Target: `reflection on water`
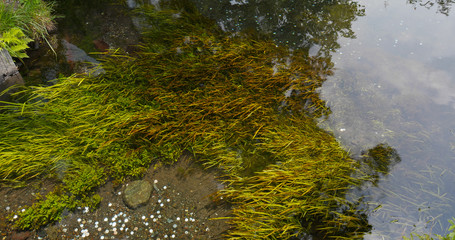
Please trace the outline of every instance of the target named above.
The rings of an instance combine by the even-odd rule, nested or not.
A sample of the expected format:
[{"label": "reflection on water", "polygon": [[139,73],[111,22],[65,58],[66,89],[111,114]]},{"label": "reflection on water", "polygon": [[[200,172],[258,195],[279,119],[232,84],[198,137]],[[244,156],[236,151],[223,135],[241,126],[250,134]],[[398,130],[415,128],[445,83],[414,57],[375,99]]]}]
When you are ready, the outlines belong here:
[{"label": "reflection on water", "polygon": [[455,1],[453,0],[408,0],[409,3],[414,5],[417,6],[424,7],[428,9],[431,9],[436,8],[438,12],[448,16],[449,15],[452,4],[455,3]]},{"label": "reflection on water", "polygon": [[454,66],[455,50],[451,39],[454,39],[455,20],[453,16],[435,13],[426,9],[416,2],[412,5],[397,1],[387,2],[377,0],[360,2],[365,5],[366,15],[352,25],[358,39],[344,39],[339,42],[342,46],[333,58],[336,70],[334,76],[328,79],[321,90],[323,98],[329,103],[332,113],[327,121],[320,124],[333,132],[354,155],[379,143],[387,143],[398,151],[402,161],[394,167],[389,175],[381,179],[377,185],[364,189],[363,194],[369,203],[369,220],[374,229],[365,239],[381,239],[385,236],[392,239],[398,239],[402,235],[408,235],[412,231],[443,234],[447,227],[447,220],[455,215],[454,201],[455,193],[453,186],[455,177],[453,144],[455,137],[452,132],[455,127],[455,77]]},{"label": "reflection on water", "polygon": [[[320,1],[313,3],[306,1],[202,0],[197,3],[205,14],[215,19],[224,30],[235,32],[241,30],[253,29],[273,36],[278,43],[285,43],[292,47],[305,48],[316,54],[325,54],[336,51],[331,57],[336,69],[334,75],[322,86],[321,93],[333,112],[327,120],[321,120],[321,125],[332,132],[356,157],[369,149],[384,143],[396,150],[395,155],[385,172],[390,174],[378,174],[378,180],[369,186],[364,186],[360,194],[367,203],[369,222],[374,228],[364,239],[398,239],[412,231],[443,234],[447,227],[447,220],[455,215],[454,167],[455,131],[455,45],[450,42],[454,39],[455,19],[449,14],[452,0],[440,1],[403,0],[397,1],[372,0],[368,1]],[[427,9],[437,9],[436,13]]]},{"label": "reflection on water", "polygon": [[427,10],[427,3],[409,0],[410,5],[403,1],[388,2],[383,0],[355,1],[319,1],[315,4],[310,1],[238,0],[202,0],[197,2],[204,13],[214,18],[223,29],[235,32],[242,30],[254,29],[273,36],[278,43],[287,44],[294,48],[303,48],[315,54],[326,55],[336,50],[332,58],[336,68],[335,74],[326,82],[321,90],[322,96],[328,103],[333,113],[321,125],[335,134],[344,145],[355,155],[365,154],[364,163],[370,167],[377,180],[370,185],[365,185],[357,194],[367,201],[365,205],[369,211],[368,221],[374,228],[365,239],[397,239],[414,231],[441,233],[447,228],[446,220],[455,216],[453,183],[455,178],[454,161],[455,136],[453,135],[455,114],[455,45],[450,43],[454,37],[455,21],[449,14],[450,1],[438,6],[439,15]]},{"label": "reflection on water", "polygon": [[195,2],[204,14],[216,20],[223,30],[227,31],[236,32],[243,30],[256,30],[265,34],[269,34],[275,39],[277,43],[286,44],[293,48],[314,48],[313,51],[326,54],[340,47],[337,41],[338,37],[353,38],[355,33],[351,30],[351,23],[364,14],[364,8],[355,1],[335,0],[310,1],[288,0],[283,1],[269,0],[223,0],[219,1],[209,0],[200,0]]}]

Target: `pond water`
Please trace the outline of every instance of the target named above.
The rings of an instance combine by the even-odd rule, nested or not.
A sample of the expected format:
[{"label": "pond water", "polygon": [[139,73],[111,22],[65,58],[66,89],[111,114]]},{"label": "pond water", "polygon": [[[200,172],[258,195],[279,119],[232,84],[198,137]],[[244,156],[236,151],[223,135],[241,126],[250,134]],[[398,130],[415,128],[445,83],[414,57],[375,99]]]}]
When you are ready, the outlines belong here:
[{"label": "pond water", "polygon": [[[376,184],[366,185],[356,194],[364,197],[364,205],[373,231],[365,235],[364,239],[398,239],[412,232],[443,234],[448,226],[447,220],[455,216],[455,172],[455,108],[455,46],[451,43],[455,36],[455,18],[449,10],[427,2],[409,4],[406,0],[394,1],[375,0],[361,1],[320,1],[316,4],[290,0],[286,1],[265,0],[261,1],[245,0],[199,0],[196,4],[204,14],[215,19],[224,30],[234,32],[251,28],[273,36],[278,44],[287,44],[293,48],[306,48],[311,54],[326,58],[334,64],[334,74],[328,78],[321,89],[321,95],[333,112],[326,118],[320,120],[320,126],[332,132],[353,156],[359,156],[365,151],[383,142],[397,150],[401,160],[390,165],[389,173],[381,178]],[[96,35],[100,31],[92,31],[79,36],[93,35],[90,40],[78,39],[67,33],[63,34],[65,38],[93,45],[92,39],[102,38],[112,47],[125,47],[137,41],[137,37],[129,42],[123,43],[109,42],[110,38]],[[82,24],[94,26],[96,18],[93,23],[83,20]],[[137,5],[137,1],[127,1],[132,7]],[[107,18],[103,11],[99,18]],[[118,35],[120,31],[111,31]],[[84,49],[91,52],[95,49]],[[111,19],[118,15],[112,14]]]},{"label": "pond water", "polygon": [[369,0],[365,1],[322,1],[314,4],[295,1],[250,1],[246,0],[216,1],[199,1],[199,8],[207,15],[215,19],[222,28],[231,32],[252,28],[272,35],[278,43],[285,43],[292,47],[308,47],[311,54],[326,57],[334,63],[334,75],[329,77],[321,89],[321,95],[333,111],[327,119],[321,119],[320,126],[332,132],[354,156],[359,156],[364,151],[381,143],[385,143],[397,150],[401,160],[390,165],[389,174],[384,176],[374,185],[364,187],[359,194],[363,196],[372,230],[364,239],[398,239],[413,232],[443,234],[448,226],[447,220],[455,216],[455,173],[455,134],[455,48],[453,44],[455,24],[455,16],[451,15],[450,4],[439,5],[434,2]]},{"label": "pond water", "polygon": [[428,9],[418,4],[414,5],[401,1],[360,1],[365,7],[365,15],[352,24],[357,39],[339,39],[341,47],[333,56],[336,70],[334,75],[327,80],[321,90],[323,99],[327,100],[333,112],[322,126],[333,131],[343,144],[355,154],[379,143],[387,143],[398,151],[402,161],[392,168],[389,175],[383,178],[379,183],[364,190],[365,197],[369,202],[369,220],[374,229],[364,239],[381,239],[381,236],[389,236],[395,239],[404,234],[408,235],[412,231],[442,234],[447,227],[447,220],[455,215],[454,201],[455,197],[454,153],[455,85],[455,51],[452,40],[455,36],[455,17],[441,13],[436,6]]}]

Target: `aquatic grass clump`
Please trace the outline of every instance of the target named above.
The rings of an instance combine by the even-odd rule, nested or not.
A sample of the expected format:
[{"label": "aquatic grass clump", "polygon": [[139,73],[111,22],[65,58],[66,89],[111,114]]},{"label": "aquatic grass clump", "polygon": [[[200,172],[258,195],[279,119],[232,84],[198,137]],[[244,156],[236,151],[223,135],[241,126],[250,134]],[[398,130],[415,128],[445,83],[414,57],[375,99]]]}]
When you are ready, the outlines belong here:
[{"label": "aquatic grass clump", "polygon": [[[121,125],[136,114],[121,98],[112,98],[110,102],[105,101],[109,93],[116,94],[114,86],[121,90],[127,87],[111,84],[110,88],[100,82],[95,85],[87,79],[74,76],[49,87],[32,87],[16,93],[16,103],[4,103],[0,107],[0,138],[0,185],[18,187],[26,185],[28,180],[46,178],[52,178],[62,183],[52,192],[40,198],[24,212],[15,213],[20,217],[14,222],[16,227],[22,229],[35,229],[60,219],[63,211],[84,207],[95,208],[101,199],[93,192],[109,178],[115,182],[120,183],[127,177],[137,177],[143,173],[154,159],[147,151],[148,147],[146,141],[139,144],[128,139],[128,129],[122,129]],[[100,80],[93,77],[92,81]]]},{"label": "aquatic grass clump", "polygon": [[348,153],[342,149],[333,137],[317,128],[312,119],[292,116],[278,121],[273,125],[267,127],[258,148],[267,150],[279,160],[253,176],[227,180],[230,186],[220,194],[232,200],[235,206],[232,221],[236,228],[229,233],[232,239],[287,239],[310,234],[319,239],[332,238],[344,238],[348,239],[363,238],[363,233],[367,231],[369,227],[366,216],[357,211],[356,204],[345,199],[346,192],[353,187],[360,184],[360,180],[350,176],[358,163],[349,157]]},{"label": "aquatic grass clump", "polygon": [[64,206],[73,209],[66,196],[77,196],[88,201],[97,198],[92,192],[109,177],[119,183],[129,177],[138,177],[154,161],[172,163],[185,151],[189,151],[207,167],[219,168],[228,187],[219,193],[234,204],[233,215],[230,219],[233,227],[225,237],[235,239],[282,239],[310,234],[327,238],[352,238],[361,236],[367,227],[362,215],[356,210],[355,203],[344,199],[346,191],[360,182],[353,177],[357,170],[357,165],[339,145],[333,137],[316,126],[314,118],[330,113],[316,91],[331,72],[329,59],[308,56],[306,51],[292,51],[276,45],[273,41],[249,34],[233,36],[221,32],[214,23],[195,13],[172,10],[156,11],[147,7],[143,13],[151,28],[144,33],[144,42],[137,53],[129,56],[116,52],[108,53],[102,63],[105,73],[98,76],[75,76],[59,79],[57,84],[49,87],[34,87],[15,94],[16,102],[0,106],[0,177],[5,184],[20,183],[39,177],[53,177],[62,181],[62,185],[49,199],[40,201],[28,211],[17,222],[18,228],[36,228],[48,222],[32,220],[47,209],[47,201],[57,201],[60,195]]}]

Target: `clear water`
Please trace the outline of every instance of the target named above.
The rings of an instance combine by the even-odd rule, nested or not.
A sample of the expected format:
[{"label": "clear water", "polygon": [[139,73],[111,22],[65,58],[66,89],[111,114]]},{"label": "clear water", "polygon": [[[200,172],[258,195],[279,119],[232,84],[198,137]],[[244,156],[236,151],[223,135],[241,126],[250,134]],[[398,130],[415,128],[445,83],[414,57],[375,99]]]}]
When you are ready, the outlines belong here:
[{"label": "clear water", "polygon": [[455,124],[455,48],[453,42],[455,38],[455,16],[442,14],[436,5],[428,9],[418,4],[414,5],[401,1],[368,0],[359,2],[365,6],[365,16],[352,23],[352,28],[356,35],[357,39],[338,39],[341,46],[333,56],[336,70],[334,75],[327,80],[321,90],[322,96],[329,104],[333,112],[321,125],[332,131],[353,154],[358,154],[362,151],[379,143],[387,143],[398,151],[402,161],[393,167],[389,175],[383,178],[377,186],[371,186],[363,191],[369,203],[369,220],[374,229],[364,239],[398,239],[402,235],[408,235],[412,231],[443,234],[448,226],[447,220],[455,216],[455,174],[454,136]]},{"label": "clear water", "polygon": [[364,151],[381,143],[386,143],[398,151],[402,161],[391,166],[389,174],[381,178],[377,185],[365,186],[360,194],[365,197],[367,213],[373,230],[364,239],[400,239],[412,232],[444,234],[448,226],[447,220],[455,216],[455,70],[455,19],[450,10],[450,5],[439,6],[432,1],[414,1],[414,5],[404,0],[389,1],[385,0],[351,1],[320,1],[313,4],[309,1],[200,0],[196,3],[204,14],[215,19],[224,30],[234,32],[251,28],[272,35],[276,41],[294,47],[308,48],[311,54],[330,57],[335,67],[334,75],[327,80],[321,90],[321,97],[326,100],[332,111],[327,120],[321,120],[320,126],[332,132],[354,156],[359,156]]},{"label": "clear water", "polygon": [[[368,239],[400,239],[412,232],[443,234],[448,226],[447,220],[455,216],[455,43],[455,13],[433,6],[408,3],[404,0],[387,1],[381,0],[353,1],[320,1],[314,5],[311,1],[289,0],[285,1],[267,0],[258,1],[248,0],[200,0],[196,3],[203,13],[215,19],[224,30],[234,32],[251,28],[272,35],[279,44],[287,44],[292,47],[308,48],[311,54],[325,56],[331,59],[335,68],[334,75],[328,78],[321,90],[321,97],[326,100],[332,111],[327,120],[321,120],[320,125],[333,133],[348,150],[355,156],[380,143],[386,143],[398,151],[402,161],[390,166],[390,173],[382,178],[376,185],[364,186],[360,194],[365,197],[367,211],[373,230],[363,238]],[[132,4],[137,1],[127,1]]]}]

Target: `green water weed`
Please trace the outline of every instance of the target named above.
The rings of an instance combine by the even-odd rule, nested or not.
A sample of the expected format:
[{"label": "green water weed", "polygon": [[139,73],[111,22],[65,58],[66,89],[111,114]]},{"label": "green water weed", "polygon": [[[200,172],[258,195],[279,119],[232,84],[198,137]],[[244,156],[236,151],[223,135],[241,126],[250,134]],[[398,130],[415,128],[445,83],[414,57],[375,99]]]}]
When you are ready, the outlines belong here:
[{"label": "green water weed", "polygon": [[[330,111],[319,97],[318,89],[332,70],[320,66],[327,66],[327,59],[309,56],[307,52],[279,47],[269,39],[247,35],[232,36],[225,34],[211,21],[198,14],[174,10],[157,11],[150,7],[143,11],[145,20],[153,27],[144,33],[144,42],[137,53],[129,56],[118,52],[107,53],[102,63],[105,73],[97,77],[75,76],[59,79],[55,85],[48,87],[35,87],[16,93],[17,103],[5,103],[0,114],[0,177],[4,183],[14,183],[40,177],[52,176],[63,178],[60,192],[50,195],[47,201],[42,199],[21,216],[16,225],[22,228],[36,227],[58,219],[63,210],[87,203],[78,201],[72,196],[81,196],[93,206],[97,197],[92,192],[109,177],[118,183],[128,178],[138,178],[154,160],[169,164],[176,161],[183,152],[190,151],[206,168],[215,167],[219,168],[228,187],[219,194],[234,204],[233,215],[230,220],[233,227],[225,237],[232,239],[283,239],[309,234],[326,238],[360,238],[369,227],[354,201],[349,201],[344,198],[348,190],[361,182],[354,176],[359,166],[340,146],[333,136],[317,127],[314,118],[327,115]],[[51,215],[46,222],[42,218],[47,212]],[[290,89],[289,97],[283,94]],[[57,208],[49,210],[53,203]]]}]

